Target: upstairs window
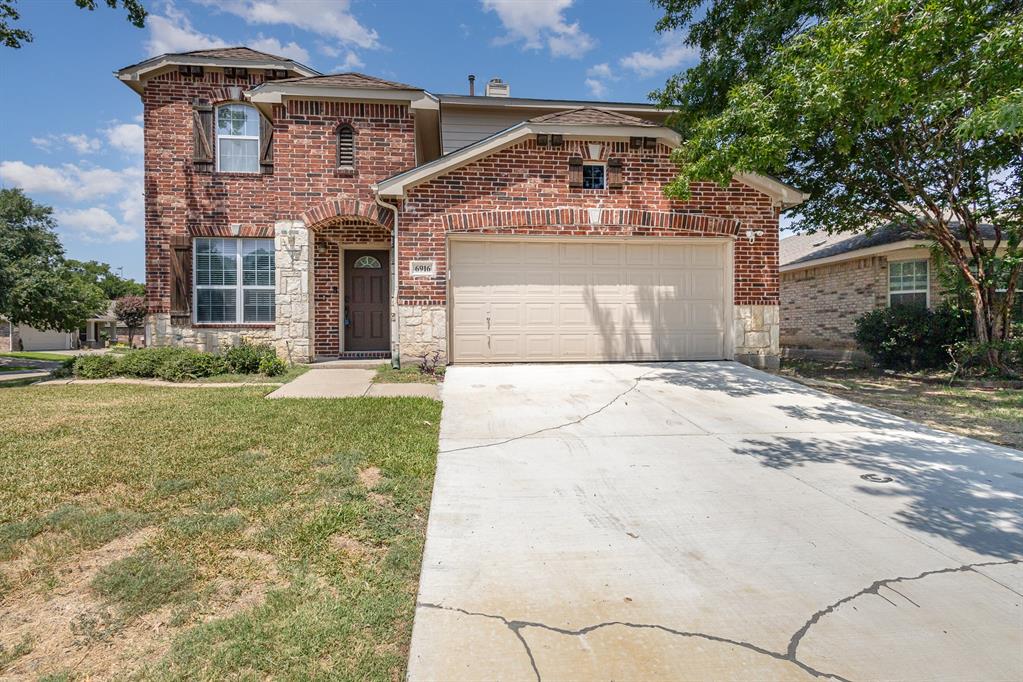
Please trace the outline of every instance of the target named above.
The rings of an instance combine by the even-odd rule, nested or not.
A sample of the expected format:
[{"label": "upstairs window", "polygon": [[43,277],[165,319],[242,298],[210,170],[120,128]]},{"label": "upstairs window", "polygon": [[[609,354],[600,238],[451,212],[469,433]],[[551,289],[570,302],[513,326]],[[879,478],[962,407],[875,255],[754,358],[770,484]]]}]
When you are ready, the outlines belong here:
[{"label": "upstairs window", "polygon": [[583,189],[606,189],[606,167],[602,164],[583,164]]},{"label": "upstairs window", "polygon": [[273,240],[259,239],[203,239],[195,239],[195,299],[196,321],[202,323],[267,323],[275,321],[275,261]]},{"label": "upstairs window", "polygon": [[337,135],[337,167],[341,169],[355,169],[355,131],[350,125],[343,125],[338,128]]},{"label": "upstairs window", "polygon": [[254,107],[248,105],[233,103],[218,107],[216,111],[217,155],[217,171],[224,172],[260,173],[260,116]]},{"label": "upstairs window", "polygon": [[926,307],[928,303],[928,260],[915,260],[913,261],[898,261],[889,263],[889,300],[890,306],[907,305],[917,305]]}]

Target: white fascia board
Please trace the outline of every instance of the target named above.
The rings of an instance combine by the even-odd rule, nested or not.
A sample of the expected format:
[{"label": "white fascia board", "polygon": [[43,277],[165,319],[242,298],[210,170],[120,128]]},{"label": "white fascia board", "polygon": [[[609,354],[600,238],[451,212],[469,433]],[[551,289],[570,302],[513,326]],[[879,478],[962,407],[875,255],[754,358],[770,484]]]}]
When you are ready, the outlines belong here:
[{"label": "white fascia board", "polygon": [[425,108],[429,108],[429,99],[422,90],[391,90],[367,88],[347,88],[298,84],[278,83],[271,81],[258,86],[245,94],[252,103],[279,104],[286,98],[342,99],[364,102],[378,102],[391,103],[395,102],[414,103],[423,103]]},{"label": "white fascia board", "polygon": [[634,126],[601,126],[553,124],[522,122],[478,143],[468,146],[421,166],[379,182],[373,188],[380,196],[403,197],[407,188],[420,184],[452,170],[475,161],[521,141],[526,136],[538,134],[559,134],[569,138],[592,139],[639,137],[655,137],[670,146],[678,146],[679,137],[677,133],[665,127]]},{"label": "white fascia board", "polygon": [[547,109],[558,111],[584,107],[604,109],[620,112],[632,112],[648,114],[653,113],[664,113],[666,116],[678,110],[675,109],[662,109],[655,106],[641,103],[609,102],[603,102],[580,100],[554,100],[519,98],[503,98],[463,95],[459,96],[451,95],[438,95],[444,107],[498,108]]},{"label": "white fascia board", "polygon": [[734,179],[778,200],[785,209],[802,203],[811,196],[798,190],[791,186],[769,177],[751,173],[735,173]]}]

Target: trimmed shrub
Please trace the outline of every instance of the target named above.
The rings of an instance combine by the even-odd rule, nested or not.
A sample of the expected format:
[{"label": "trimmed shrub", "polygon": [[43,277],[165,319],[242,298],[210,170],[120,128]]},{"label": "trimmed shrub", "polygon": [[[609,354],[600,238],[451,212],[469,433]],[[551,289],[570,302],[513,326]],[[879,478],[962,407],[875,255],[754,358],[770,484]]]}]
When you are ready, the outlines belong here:
[{"label": "trimmed shrub", "polygon": [[119,358],[113,355],[103,354],[105,355],[82,355],[77,357],[74,362],[73,369],[73,373],[76,377],[84,379],[95,379],[108,378],[114,376],[118,373]]},{"label": "trimmed shrub", "polygon": [[158,376],[159,369],[162,365],[195,352],[189,349],[177,347],[154,347],[134,350],[126,353],[119,367],[119,372],[126,376],[142,378],[153,378]]},{"label": "trimmed shrub", "polygon": [[259,373],[270,377],[283,375],[287,369],[286,363],[275,355],[264,357],[260,360],[259,367]]},{"label": "trimmed shrub", "polygon": [[957,342],[968,340],[972,334],[969,317],[962,312],[945,305],[932,310],[919,306],[898,306],[873,310],[861,316],[856,322],[855,339],[862,350],[869,354],[879,366],[889,369],[928,369],[946,367],[949,361],[948,348]]},{"label": "trimmed shrub", "polygon": [[74,372],[74,368],[77,358],[75,357],[69,357],[61,362],[59,366],[52,371],[52,376],[56,378],[67,378],[73,376]]},{"label": "trimmed shrub", "polygon": [[255,374],[260,372],[260,365],[264,358],[276,358],[276,352],[273,347],[268,344],[253,344],[244,340],[242,343],[229,349],[224,356],[228,370],[232,372],[244,374]]},{"label": "trimmed shrub", "polygon": [[225,372],[224,359],[217,355],[193,351],[187,351],[160,364],[157,370],[157,377],[169,381],[178,382],[193,379],[204,378]]}]

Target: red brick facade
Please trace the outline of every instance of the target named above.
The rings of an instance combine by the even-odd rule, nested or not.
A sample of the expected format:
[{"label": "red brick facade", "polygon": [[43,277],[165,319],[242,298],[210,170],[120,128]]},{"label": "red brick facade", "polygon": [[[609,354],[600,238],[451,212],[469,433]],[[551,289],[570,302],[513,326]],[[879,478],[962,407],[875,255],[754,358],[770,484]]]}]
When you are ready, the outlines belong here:
[{"label": "red brick facade", "polygon": [[[275,221],[312,219],[312,210],[321,220],[337,216],[323,214],[340,196],[339,211],[353,207],[357,216],[379,215],[390,221],[386,211],[379,213],[370,186],[379,180],[415,165],[414,123],[408,105],[317,101],[289,101],[287,108],[276,104],[273,113],[274,166],[271,174],[200,172],[193,167],[193,100],[214,104],[228,100],[232,85],[247,89],[262,82],[262,75],[226,79],[221,70],[207,69],[201,78],[186,77],[173,70],[147,80],[143,94],[145,134],[146,249],[147,298],[151,312],[164,313],[171,309],[171,238],[177,236],[229,236],[231,224],[241,224],[240,236],[273,237]],[[354,171],[336,169],[335,131],[340,123],[349,123],[356,132],[357,163]]]},{"label": "red brick facade", "polygon": [[[456,233],[586,236],[647,236],[652,237],[737,235],[733,253],[735,273],[734,298],[737,305],[778,305],[778,208],[767,195],[734,180],[726,189],[705,182],[695,185],[691,201],[683,202],[667,199],[661,190],[675,175],[667,146],[660,145],[654,150],[631,150],[626,142],[602,142],[604,155],[623,159],[623,185],[622,189],[588,190],[568,187],[568,161],[571,156],[584,156],[584,142],[568,142],[561,148],[540,148],[530,139],[410,189],[403,206],[399,234],[400,263],[415,259],[437,260],[437,275],[433,278],[411,278],[405,269],[400,270],[399,305],[443,305],[446,301],[446,234]],[[601,208],[597,224],[590,224],[587,208]],[[751,245],[744,237],[746,230],[763,231]]]},{"label": "red brick facade", "polygon": [[[152,313],[165,314],[171,310],[173,256],[198,236],[231,236],[239,224],[241,237],[273,237],[279,220],[311,230],[311,313],[294,328],[309,329],[308,346],[316,357],[337,355],[342,349],[341,259],[343,247],[390,242],[393,213],[376,204],[372,184],[416,166],[416,140],[413,110],[405,103],[386,104],[290,99],[272,106],[273,164],[272,173],[224,173],[201,170],[193,161],[193,103],[218,105],[263,82],[260,75],[226,79],[221,69],[208,67],[200,77],[184,76],[172,70],[144,81],[147,299]],[[532,138],[410,188],[400,205],[398,306],[444,306],[447,301],[446,243],[448,233],[590,236],[734,236],[735,304],[777,306],[778,206],[769,196],[736,181],[726,188],[700,183],[688,203],[666,199],[661,189],[675,176],[667,145],[659,144],[653,149],[632,149],[627,141],[600,141],[603,161],[613,157],[622,161],[622,187],[617,189],[586,190],[569,187],[568,159],[572,156],[590,156],[585,142],[571,139],[559,148],[540,148]],[[340,125],[350,125],[355,132],[356,168],[337,169],[336,135]],[[407,263],[415,258],[437,261],[435,277],[411,279]],[[266,325],[218,325],[224,328],[283,335],[280,316],[276,331]],[[751,245],[745,238],[746,230],[763,231]],[[169,325],[187,325],[185,319],[173,319]],[[595,221],[591,209],[600,209]]]}]

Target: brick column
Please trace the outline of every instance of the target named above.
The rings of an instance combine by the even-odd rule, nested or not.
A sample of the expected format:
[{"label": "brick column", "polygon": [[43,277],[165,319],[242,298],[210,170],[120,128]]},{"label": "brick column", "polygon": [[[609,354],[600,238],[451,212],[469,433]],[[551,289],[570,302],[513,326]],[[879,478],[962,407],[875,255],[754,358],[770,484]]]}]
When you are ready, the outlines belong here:
[{"label": "brick column", "polygon": [[311,259],[313,235],[302,220],[294,221],[279,221],[275,223],[275,266],[276,270],[275,295],[276,312],[275,345],[280,356],[290,362],[309,362],[313,360],[312,343],[313,302],[312,291],[312,264]]}]

